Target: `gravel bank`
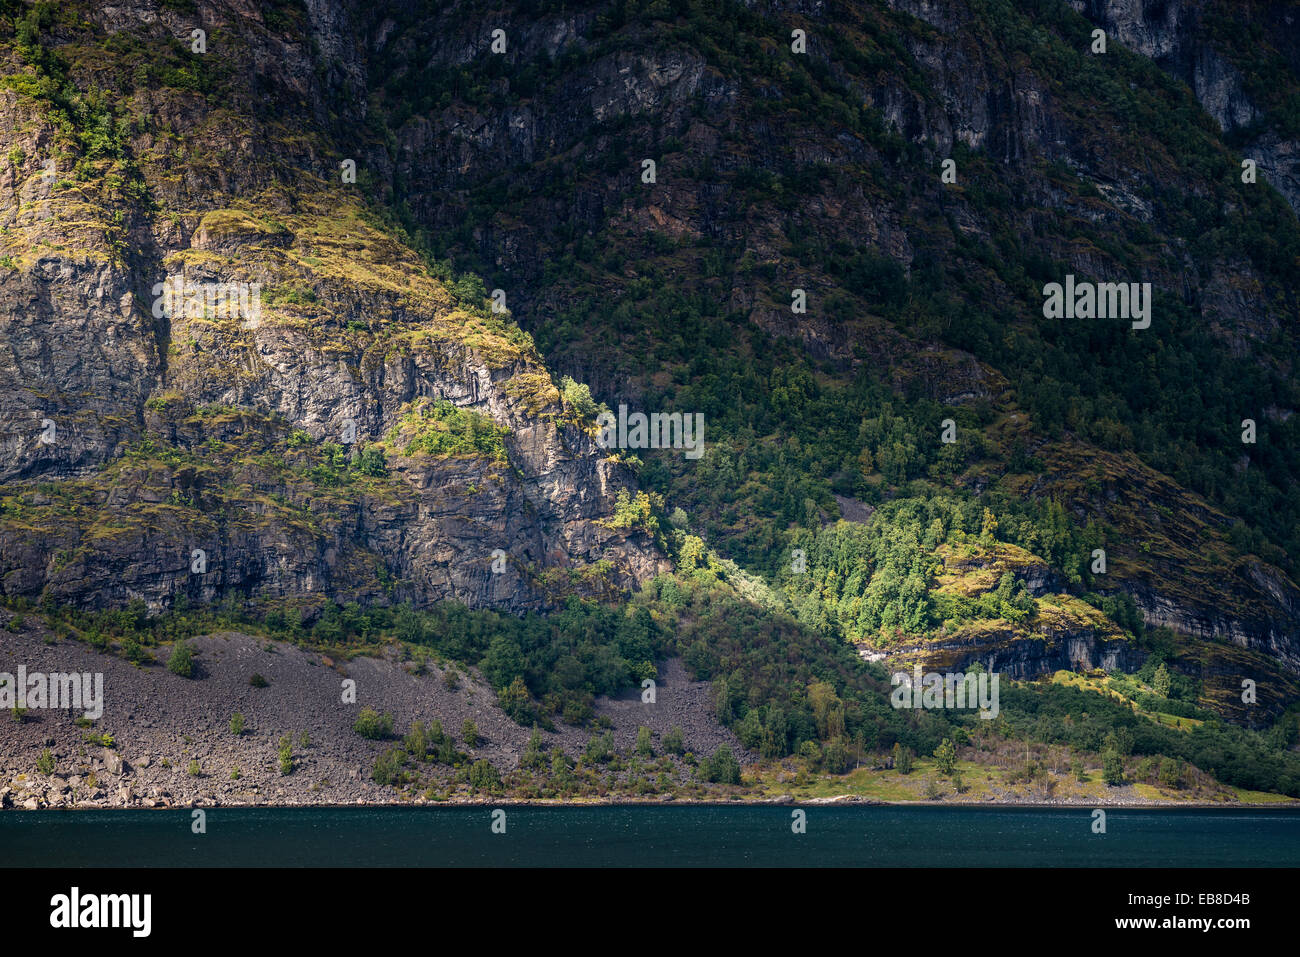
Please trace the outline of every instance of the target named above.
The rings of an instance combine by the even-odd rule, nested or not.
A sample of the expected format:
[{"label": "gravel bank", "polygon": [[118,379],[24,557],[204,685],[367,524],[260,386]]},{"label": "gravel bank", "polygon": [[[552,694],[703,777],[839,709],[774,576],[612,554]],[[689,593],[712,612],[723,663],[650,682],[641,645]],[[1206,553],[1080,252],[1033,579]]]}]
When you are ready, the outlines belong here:
[{"label": "gravel bank", "polygon": [[[423,675],[410,674],[411,664],[389,659],[359,658],[340,663],[297,647],[236,633],[220,633],[194,640],[202,675],[196,679],[182,679],[161,667],[168,649],[155,649],[159,662],[141,668],[76,641],[56,639],[41,626],[33,624],[16,634],[0,630],[0,672],[102,672],[104,715],[89,729],[75,725],[76,714],[66,710],[29,710],[23,723],[0,714],[0,807],[294,805],[394,802],[398,792],[369,780],[375,758],[393,742],[366,741],[351,729],[364,705],[393,715],[397,732],[404,733],[413,721],[441,720],[444,730],[458,737],[465,718],[475,721],[481,740],[470,756],[487,759],[503,772],[517,767],[531,731],[507,718],[481,675],[461,668],[459,688],[447,688],[442,670],[431,662]],[[631,749],[639,726],[650,726],[657,740],[674,725],[681,726],[687,749],[704,756],[726,742],[746,761],[737,739],[714,720],[708,706],[708,683],[690,681],[678,660],[662,665],[655,705],[641,703],[639,692],[596,701],[596,714],[608,717],[617,749]],[[594,732],[557,723],[555,733],[543,732],[546,743],[576,757]],[[292,736],[295,771],[286,777],[278,769],[277,744],[284,734]],[[47,746],[57,762],[52,776],[37,772],[37,759]],[[91,731],[114,736],[112,749],[85,741]],[[342,703],[344,679],[356,681],[356,704]],[[237,738],[229,729],[235,711],[246,717],[246,731]],[[255,672],[265,677],[270,686],[256,689],[248,681]],[[200,777],[188,774],[191,759],[199,761]]]}]

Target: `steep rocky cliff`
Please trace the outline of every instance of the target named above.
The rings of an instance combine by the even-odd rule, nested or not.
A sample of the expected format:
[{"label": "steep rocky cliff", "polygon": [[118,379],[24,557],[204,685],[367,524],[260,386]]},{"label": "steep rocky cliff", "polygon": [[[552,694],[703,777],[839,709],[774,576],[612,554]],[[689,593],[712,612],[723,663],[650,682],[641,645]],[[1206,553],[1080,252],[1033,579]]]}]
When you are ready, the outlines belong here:
[{"label": "steep rocky cliff", "polygon": [[[189,601],[458,600],[517,611],[550,606],[567,591],[610,596],[669,566],[649,532],[605,525],[634,473],[594,444],[590,422],[547,371],[586,381],[599,401],[705,412],[710,449],[698,464],[649,453],[636,483],[667,495],[713,548],[757,574],[779,575],[796,527],[814,528],[847,501],[905,498],[921,484],[1017,502],[1057,502],[1110,558],[1104,574],[1080,573],[1076,553],[1052,555],[1055,594],[1128,595],[1148,621],[1202,642],[1231,642],[1300,671],[1294,513],[1296,188],[1289,94],[1297,70],[1293,8],[1251,4],[1246,39],[1230,31],[1224,4],[967,0],[846,4],[525,3],[502,9],[474,2],[146,0],[51,9],[37,33],[5,38],[0,114],[9,160],[0,174],[0,362],[10,387],[0,398],[0,580],[5,594],[83,604]],[[1042,288],[1069,275],[1153,286],[1153,325],[1044,323]],[[1015,673],[1141,660],[1141,652],[1113,650],[1123,631],[1082,611],[1005,659]],[[158,284],[174,280],[256,287],[256,314],[157,309]],[[872,446],[864,422],[884,406],[909,411],[909,433]],[[1279,90],[1267,103],[1246,63],[1262,49]],[[957,665],[983,653],[965,639],[928,647]],[[949,414],[963,432],[955,455],[933,451]],[[1025,637],[986,620],[984,646]],[[1241,156],[1258,159],[1260,183],[1239,183]],[[1241,447],[1242,419],[1258,420],[1263,441]],[[1107,53],[1089,52],[1094,23],[1108,31]],[[487,305],[492,288],[503,291],[509,315]]]},{"label": "steep rocky cliff", "polygon": [[[519,611],[551,605],[560,594],[626,588],[667,566],[647,535],[601,527],[630,475],[602,452],[551,381],[528,336],[486,307],[482,287],[457,288],[387,230],[343,179],[330,142],[314,126],[326,107],[304,36],[285,41],[239,5],[212,4],[188,13],[145,5],[59,12],[31,52],[8,45],[8,70],[112,90],[113,109],[34,85],[0,90],[0,125],[10,157],[0,182],[0,217],[7,267],[0,271],[0,372],[5,379],[0,480],[5,483],[0,568],[3,593],[96,607],[142,598],[152,608],[233,597],[285,601],[311,609],[323,598],[428,602],[446,598]],[[469,428],[500,435],[501,455],[469,443],[412,443],[421,429],[447,434],[447,424],[419,409],[440,399],[471,416]],[[184,56],[190,23],[205,25],[211,47],[173,87],[148,88],[139,72]],[[250,81],[222,83],[223,103],[195,88],[245,67]],[[235,283],[246,298],[202,299]],[[88,144],[96,119],[107,127],[106,143]],[[278,106],[272,121],[253,105],[261,96]],[[134,55],[110,63],[116,41]],[[190,298],[167,297],[188,284]]]},{"label": "steep rocky cliff", "polygon": [[1135,51],[1148,57],[1188,85],[1211,118],[1239,145],[1243,156],[1257,160],[1260,172],[1300,212],[1300,99],[1293,81],[1300,68],[1300,51],[1293,39],[1300,30],[1300,9],[1293,3],[1243,3],[1208,0],[1071,0],[1071,5]]}]

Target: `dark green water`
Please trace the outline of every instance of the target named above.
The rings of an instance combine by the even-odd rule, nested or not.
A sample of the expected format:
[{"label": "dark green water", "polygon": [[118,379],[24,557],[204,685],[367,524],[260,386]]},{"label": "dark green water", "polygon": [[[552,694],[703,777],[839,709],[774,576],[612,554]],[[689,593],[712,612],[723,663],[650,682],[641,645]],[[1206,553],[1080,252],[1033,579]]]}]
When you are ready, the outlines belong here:
[{"label": "dark green water", "polygon": [[790,807],[506,807],[506,834],[492,834],[490,808],[208,809],[206,835],[192,834],[190,811],[0,812],[0,866],[628,866],[1031,866],[1157,867],[1300,866],[1300,812],[1289,810],[1107,810],[1107,834],[1092,834],[1091,809],[892,807],[807,807],[807,833],[792,834]]}]

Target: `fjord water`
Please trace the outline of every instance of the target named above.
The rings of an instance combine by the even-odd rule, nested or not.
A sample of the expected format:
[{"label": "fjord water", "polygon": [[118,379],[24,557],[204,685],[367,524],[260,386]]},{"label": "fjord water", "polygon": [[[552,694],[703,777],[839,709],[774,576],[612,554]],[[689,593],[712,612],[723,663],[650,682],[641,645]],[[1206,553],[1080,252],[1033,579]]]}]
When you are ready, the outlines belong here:
[{"label": "fjord water", "polygon": [[1093,834],[1091,808],[806,806],[807,833],[791,833],[792,807],[770,806],[694,806],[506,807],[506,834],[493,834],[490,807],[354,808],[253,808],[207,809],[205,834],[192,834],[190,810],[0,812],[0,865],[52,867],[111,866],[558,866],[645,867],[651,866],[1208,867],[1295,866],[1300,863],[1300,811],[1289,809],[1107,809],[1106,834]]}]

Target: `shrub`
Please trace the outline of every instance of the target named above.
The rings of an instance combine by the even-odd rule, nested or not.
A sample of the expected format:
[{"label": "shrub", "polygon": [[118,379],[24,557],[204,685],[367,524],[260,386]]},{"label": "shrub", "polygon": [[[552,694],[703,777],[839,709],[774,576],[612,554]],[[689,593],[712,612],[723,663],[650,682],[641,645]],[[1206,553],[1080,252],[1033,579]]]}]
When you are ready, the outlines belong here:
[{"label": "shrub", "polygon": [[674,725],[662,740],[662,748],[667,753],[678,755],[683,754],[684,750],[683,732],[679,726]]},{"label": "shrub", "polygon": [[612,736],[607,732],[601,735],[593,735],[589,740],[584,751],[584,759],[588,764],[607,763],[613,758],[612,745]]},{"label": "shrub", "polygon": [[471,766],[469,776],[470,786],[475,790],[492,791],[500,787],[501,781],[496,768],[486,760],[480,759]]},{"label": "shrub", "polygon": [[601,411],[609,411],[596,403],[592,396],[589,388],[586,384],[577,382],[568,376],[563,376],[560,381],[560,390],[566,403],[574,409],[582,419],[591,421],[595,420]]},{"label": "shrub", "polygon": [[195,659],[193,649],[189,642],[181,640],[177,642],[167,663],[167,669],[172,673],[191,680],[195,675]]},{"label": "shrub", "polygon": [[402,766],[406,758],[400,749],[390,748],[378,757],[375,762],[372,773],[372,779],[383,787],[402,783]]},{"label": "shrub", "polygon": [[233,735],[240,736],[245,731],[245,718],[241,713],[237,712],[232,715],[230,722],[230,729]]},{"label": "shrub", "polygon": [[956,747],[950,739],[944,738],[934,752],[938,769],[942,774],[951,775],[954,769],[956,760]]},{"label": "shrub", "polygon": [[1183,770],[1181,761],[1165,757],[1160,762],[1158,773],[1159,783],[1167,787],[1178,788],[1182,786]]},{"label": "shrub", "polygon": [[371,707],[363,707],[353,727],[355,732],[365,738],[372,740],[380,740],[390,737],[393,731],[394,721],[391,714],[386,713],[382,716]]},{"label": "shrub", "polygon": [[128,638],[123,642],[122,649],[123,656],[129,661],[135,664],[141,664],[148,660],[149,656],[139,641],[133,638]]},{"label": "shrub", "polygon": [[741,782],[741,768],[730,747],[726,745],[720,745],[706,764],[704,770],[704,777],[710,782],[735,785]]}]

